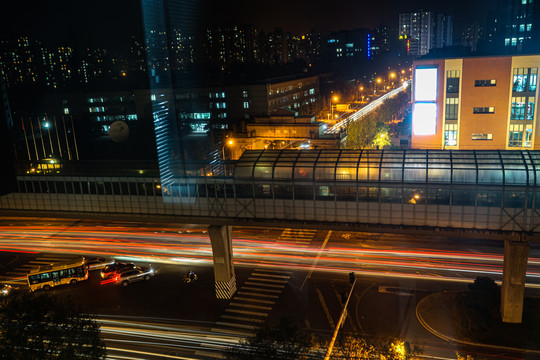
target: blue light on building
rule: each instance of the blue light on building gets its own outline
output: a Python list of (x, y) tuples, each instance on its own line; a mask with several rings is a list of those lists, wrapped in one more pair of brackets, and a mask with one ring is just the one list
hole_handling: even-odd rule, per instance
[(371, 34), (368, 33), (367, 36), (367, 58), (370, 59), (371, 57)]

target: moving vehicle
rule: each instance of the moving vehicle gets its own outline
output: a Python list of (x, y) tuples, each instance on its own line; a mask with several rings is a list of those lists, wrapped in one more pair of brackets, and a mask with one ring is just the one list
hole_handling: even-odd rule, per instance
[(75, 261), (67, 263), (61, 263), (44, 266), (40, 266), (38, 269), (34, 270), (27, 274), (28, 285), (31, 291), (42, 289), (48, 290), (51, 288), (59, 285), (68, 284), (74, 285), (81, 281), (88, 280), (88, 269), (84, 258), (81, 258)]
[(150, 267), (146, 268), (137, 268), (126, 270), (115, 275), (114, 280), (116, 285), (128, 286), (131, 283), (143, 280), (149, 280), (154, 274), (154, 269)]
[(113, 277), (118, 273), (126, 270), (127, 269), (132, 269), (139, 268), (134, 264), (132, 263), (114, 262), (104, 267), (101, 271), (101, 276), (103, 279), (107, 279)]
[(109, 265), (114, 263), (114, 260), (106, 259), (105, 259), (101, 257), (96, 257), (98, 258), (94, 258), (86, 259), (85, 264), (87, 267), (89, 271), (102, 269)]
[(13, 289), (11, 285), (3, 283), (0, 283), (0, 296), (6, 296), (10, 294), (12, 290)]

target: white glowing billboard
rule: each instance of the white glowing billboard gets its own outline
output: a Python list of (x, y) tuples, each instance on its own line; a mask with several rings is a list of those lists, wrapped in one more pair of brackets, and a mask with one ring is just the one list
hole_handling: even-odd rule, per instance
[(436, 101), (437, 89), (437, 68), (416, 68), (415, 72), (414, 87), (414, 101)]
[(416, 135), (434, 135), (436, 132), (436, 126), (437, 108), (436, 103), (424, 103), (420, 102), (414, 104), (413, 112), (412, 116), (413, 132)]

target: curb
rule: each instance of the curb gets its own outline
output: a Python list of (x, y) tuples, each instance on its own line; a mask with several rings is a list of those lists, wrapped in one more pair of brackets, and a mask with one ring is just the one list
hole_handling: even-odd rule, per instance
[(531, 353), (532, 354), (540, 354), (540, 350), (517, 348), (486, 344), (480, 343), (470, 342), (465, 340), (457, 339), (453, 337), (445, 335), (439, 332), (428, 324), (422, 317), (420, 311), (420, 307), (423, 302), (430, 297), (438, 293), (433, 293), (421, 299), (418, 303), (416, 309), (416, 315), (418, 320), (423, 327), (431, 333), (436, 336), (446, 341), (458, 343), (466, 345), (473, 346), (502, 350)]

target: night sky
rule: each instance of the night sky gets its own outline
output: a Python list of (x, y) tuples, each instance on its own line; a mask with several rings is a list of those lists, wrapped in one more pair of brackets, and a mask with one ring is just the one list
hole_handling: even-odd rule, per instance
[[(271, 31), (276, 27), (295, 33), (306, 32), (315, 29), (323, 33), (331, 30), (365, 28), (372, 28), (381, 24), (397, 27), (399, 13), (413, 11), (421, 9), (455, 13), (455, 32), (462, 23), (475, 18), (481, 7), (496, 1), (480, 0), (418, 0), (414, 1), (378, 0), (367, 1), (357, 0), (326, 1), (314, 0), (275, 0), (266, 2), (251, 0), (202, 0), (179, 0), (200, 11), (200, 23), (254, 24), (266, 31)], [(11, 11), (3, 11), (0, 27), (0, 38), (11, 38), (21, 35), (29, 35), (51, 44), (74, 44), (82, 42), (87, 46), (116, 46), (123, 43), (132, 34), (141, 34), (140, 0), (94, 0), (90, 1), (68, 0), (42, 0), (29, 6), (27, 2), (10, 2)]]

